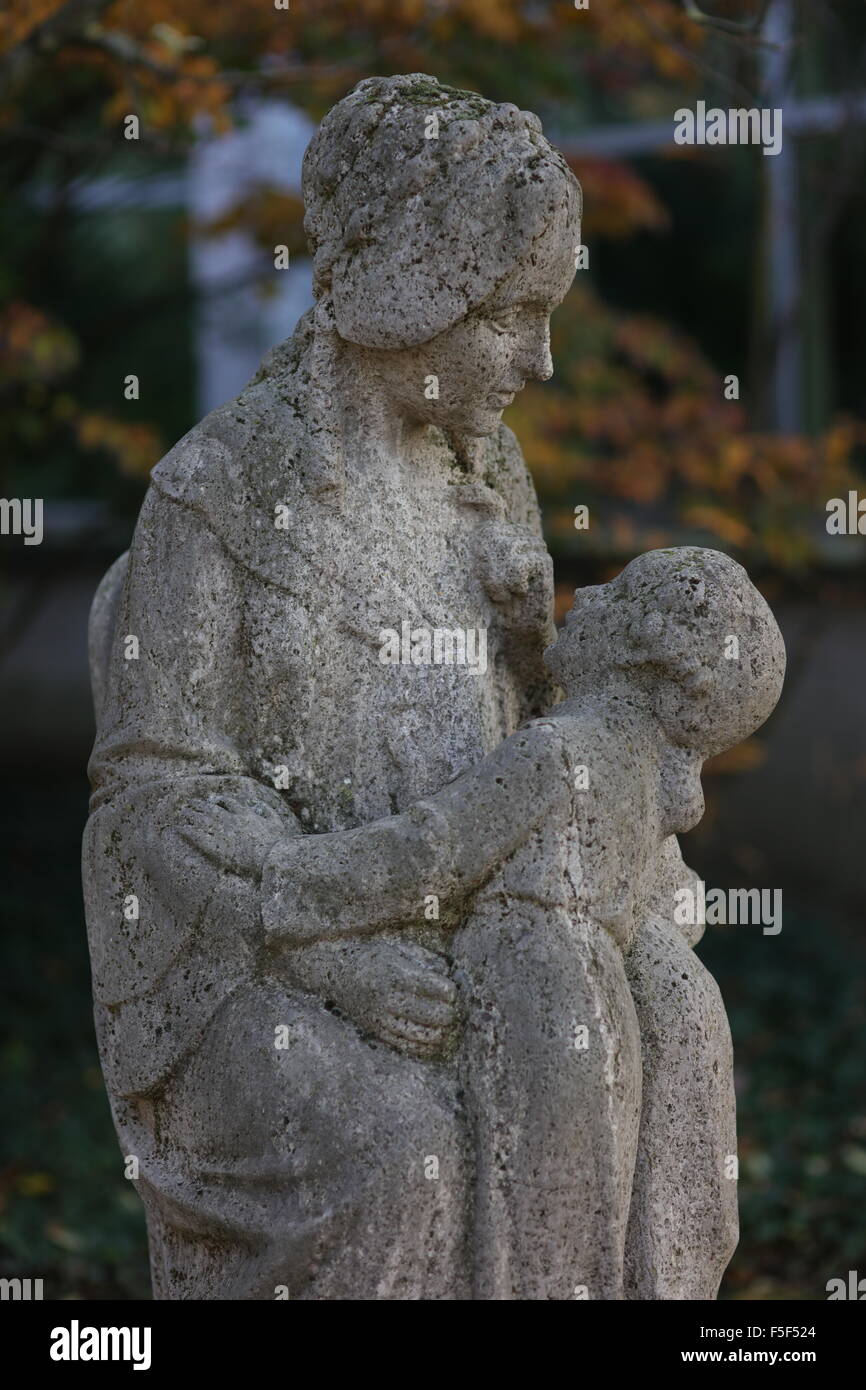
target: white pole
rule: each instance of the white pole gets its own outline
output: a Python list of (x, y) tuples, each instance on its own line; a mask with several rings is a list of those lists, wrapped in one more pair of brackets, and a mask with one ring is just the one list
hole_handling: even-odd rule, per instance
[[(783, 119), (783, 140), (780, 154), (763, 158), (767, 197), (767, 216), (764, 245), (764, 270), (770, 338), (770, 426), (780, 432), (797, 432), (802, 426), (802, 355), (800, 302), (801, 292), (797, 146)], [(774, 47), (767, 50), (764, 62), (764, 101), (768, 108), (785, 110), (786, 99), (791, 96), (790, 71), (793, 31), (793, 0), (773, 0), (765, 22), (764, 36)]]

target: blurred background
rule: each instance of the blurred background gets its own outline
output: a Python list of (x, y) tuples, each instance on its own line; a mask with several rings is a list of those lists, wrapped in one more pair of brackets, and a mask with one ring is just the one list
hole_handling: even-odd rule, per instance
[[(589, 0), (589, 6), (517, 0), (293, 0), (289, 10), (257, 0), (10, 0), (0, 17), (0, 494), (44, 500), (44, 541), (0, 536), (0, 740), (5, 986), (0, 1182), (0, 1274), (44, 1277), (46, 1298), (149, 1298), (144, 1220), (116, 1148), (94, 1043), (78, 867), (92, 726), (85, 646), (87, 611), (98, 577), (128, 543), (152, 464), (208, 410), (235, 394), (311, 301), (298, 186), (302, 153), (318, 118), (363, 76), (418, 71), (536, 111), (584, 184), (587, 263), (554, 320), (554, 379), (527, 389), (508, 413), (539, 488), (562, 612), (575, 586), (610, 577), (642, 549), (689, 542), (719, 547), (743, 561), (776, 610), (789, 648), (789, 677), (779, 709), (755, 738), (707, 768), (707, 817), (683, 848), (708, 886), (783, 889), (783, 932), (764, 936), (759, 926), (710, 927), (698, 951), (719, 980), (731, 1017), (737, 1067), (742, 1238), (723, 1287), (724, 1298), (824, 1299), (827, 1279), (866, 1272), (866, 891), (866, 603), (863, 534), (830, 534), (826, 503), (866, 489), (866, 5), (849, 0)], [(674, 145), (674, 111), (706, 106), (783, 109), (783, 152), (766, 158), (759, 147)], [(275, 269), (275, 247), (288, 248), (289, 268)]]

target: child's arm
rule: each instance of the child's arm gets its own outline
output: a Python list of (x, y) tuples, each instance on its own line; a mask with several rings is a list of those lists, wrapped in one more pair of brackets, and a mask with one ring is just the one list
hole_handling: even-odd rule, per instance
[(398, 815), (352, 830), (330, 834), (291, 836), (281, 839), (268, 857), (262, 875), (263, 924), (271, 940), (288, 946), (382, 931), (418, 920), (424, 897), (437, 895), (442, 916), (457, 915), (464, 901), (558, 804), (567, 810), (571, 798), (561, 730), (556, 720), (537, 720), (515, 733), (482, 761), (439, 791)]

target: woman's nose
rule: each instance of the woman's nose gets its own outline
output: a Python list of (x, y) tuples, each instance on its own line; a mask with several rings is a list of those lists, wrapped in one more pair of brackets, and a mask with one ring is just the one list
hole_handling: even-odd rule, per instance
[(553, 363), (550, 351), (549, 323), (546, 322), (528, 331), (522, 345), (520, 356), (521, 370), (526, 378), (543, 381), (549, 379), (553, 373)]

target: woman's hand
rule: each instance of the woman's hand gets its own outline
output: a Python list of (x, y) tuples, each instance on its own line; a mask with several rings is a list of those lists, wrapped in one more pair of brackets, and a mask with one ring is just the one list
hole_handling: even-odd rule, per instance
[(261, 801), (252, 802), (229, 794), (220, 793), (212, 796), (191, 799), (184, 805), (178, 831), (182, 839), (209, 859), (229, 872), (248, 877), (254, 877), (261, 873), (263, 864), (274, 844), (280, 837), (290, 832), (290, 823), (274, 808)]
[(457, 990), (444, 957), (417, 944), (391, 935), (320, 943), (280, 954), (280, 976), (338, 1008), (363, 1032), (384, 1041), (400, 1053), (420, 1059), (429, 1059), (444, 1053), (455, 1038), (458, 1023)]

